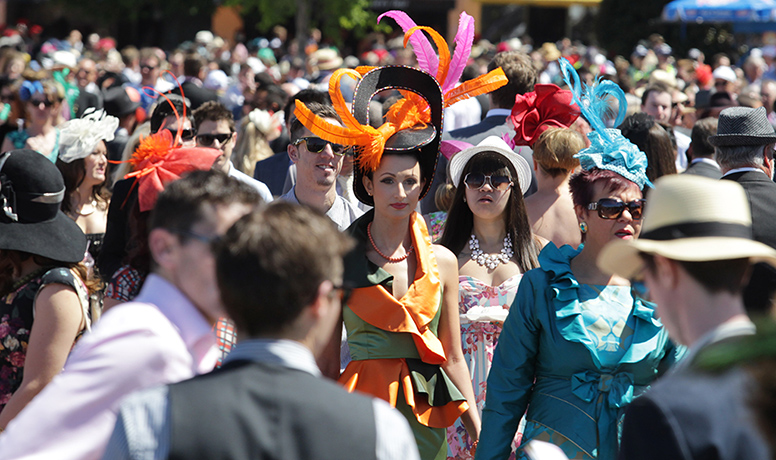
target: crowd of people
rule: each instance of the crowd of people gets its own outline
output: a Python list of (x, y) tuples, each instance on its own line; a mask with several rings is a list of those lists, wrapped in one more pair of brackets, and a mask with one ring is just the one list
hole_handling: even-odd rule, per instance
[(715, 55), (709, 62), (697, 48), (680, 60), (659, 35), (635, 45), (632, 56), (609, 59), (601, 50), (565, 40), (533, 47), (529, 39), (474, 43), (474, 19), (462, 12), (452, 49), (434, 29), (419, 26), (402, 10), (381, 15), (397, 25), (393, 36), (372, 35), (356, 56), (343, 57), (314, 35), (303, 51), (277, 26), (272, 38), (234, 44), (205, 30), (175, 49), (118, 47), (114, 39), (72, 32), (67, 38), (45, 40), (22, 24), (0, 38), (0, 459), (52, 458), (65, 459), (261, 458), (286, 459), (776, 459), (773, 322), (776, 293), (776, 46), (755, 47), (737, 67), (728, 55)]

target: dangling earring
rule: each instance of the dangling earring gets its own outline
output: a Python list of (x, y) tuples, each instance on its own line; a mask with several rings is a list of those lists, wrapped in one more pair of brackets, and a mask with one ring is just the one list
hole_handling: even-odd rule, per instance
[(586, 223), (585, 222), (581, 222), (579, 225), (580, 230), (583, 234), (587, 233), (588, 227)]
[(463, 200), (463, 202), (466, 203), (467, 201), (466, 197), (464, 195)]

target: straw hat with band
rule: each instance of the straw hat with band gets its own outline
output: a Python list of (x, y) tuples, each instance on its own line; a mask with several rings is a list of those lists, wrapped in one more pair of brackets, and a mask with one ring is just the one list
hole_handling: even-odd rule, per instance
[(65, 197), (65, 188), (64, 181), (57, 167), (42, 155), (32, 150), (24, 149), (6, 152), (0, 155), (0, 203), (2, 207), (0, 214), (0, 249), (21, 251), (67, 263), (76, 263), (83, 260), (86, 248), (86, 238), (77, 224), (60, 210), (61, 204)]
[(669, 175), (659, 179), (650, 194), (650, 202), (645, 211), (641, 235), (637, 240), (612, 242), (603, 249), (598, 259), (598, 265), (603, 271), (634, 279), (643, 269), (644, 265), (640, 253), (657, 254), (673, 260), (695, 262), (750, 258), (752, 262), (765, 262), (776, 267), (776, 250), (752, 239), (751, 215), (745, 191), (738, 183), (731, 181), (720, 181), (693, 175)]
[(451, 176), (453, 183), (457, 188), (461, 188), (462, 173), (467, 163), (477, 154), (483, 152), (491, 152), (499, 154), (506, 158), (513, 166), (517, 173), (517, 179), (521, 193), (524, 194), (531, 184), (531, 170), (527, 161), (518, 154), (514, 152), (504, 140), (496, 136), (489, 136), (482, 141), (476, 146), (463, 150), (451, 158), (449, 167)]

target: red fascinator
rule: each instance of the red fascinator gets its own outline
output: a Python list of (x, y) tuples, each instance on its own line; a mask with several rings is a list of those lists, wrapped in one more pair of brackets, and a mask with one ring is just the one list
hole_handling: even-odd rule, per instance
[(532, 146), (545, 130), (551, 127), (568, 128), (580, 116), (580, 109), (573, 101), (572, 91), (562, 90), (555, 84), (535, 84), (535, 91), (522, 95), (518, 94), (509, 118), (513, 125), (516, 133), (514, 139), (515, 145), (525, 145)]
[(185, 173), (196, 170), (209, 170), (217, 158), (221, 155), (222, 151), (212, 148), (188, 148), (174, 147), (172, 134), (167, 130), (163, 130), (142, 139), (129, 161), (133, 166), (133, 172), (125, 176), (125, 178), (135, 177), (138, 190), (138, 201), (140, 212), (151, 210), (154, 206), (158, 195), (168, 183), (178, 179)]

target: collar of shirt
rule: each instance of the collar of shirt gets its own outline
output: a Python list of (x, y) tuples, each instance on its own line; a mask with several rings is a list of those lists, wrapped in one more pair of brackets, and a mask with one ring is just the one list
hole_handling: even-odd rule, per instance
[(765, 172), (758, 168), (752, 167), (741, 167), (743, 168), (739, 168), (733, 169), (723, 174), (723, 178), (733, 174), (741, 172), (747, 172), (751, 171), (758, 172), (765, 174)]
[(692, 160), (691, 164), (701, 163), (705, 163), (713, 166), (717, 168), (718, 169), (720, 169), (718, 163), (712, 159), (708, 158), (700, 157), (701, 158), (696, 158)]
[(292, 340), (284, 339), (251, 339), (239, 342), (225, 359), (224, 364), (234, 361), (245, 360), (253, 362), (276, 364), (289, 368), (306, 372), (318, 377), (321, 373), (310, 350), (300, 343)]
[(216, 341), (212, 326), (189, 299), (171, 283), (162, 277), (152, 273), (147, 278), (140, 292), (134, 301), (155, 305), (170, 321), (178, 330), (187, 348), (191, 351), (199, 372), (207, 372), (213, 369), (216, 363), (218, 350), (215, 346)]
[(486, 115), (486, 118), (496, 116), (507, 116), (511, 115), (511, 109), (495, 108), (493, 108), (488, 111)]
[(751, 335), (755, 334), (756, 330), (755, 325), (747, 318), (745, 319), (739, 319), (727, 322), (720, 325), (703, 335), (689, 348), (687, 353), (684, 358), (677, 364), (676, 368), (683, 368), (691, 363), (697, 355), (700, 350), (714, 343), (733, 337)]

